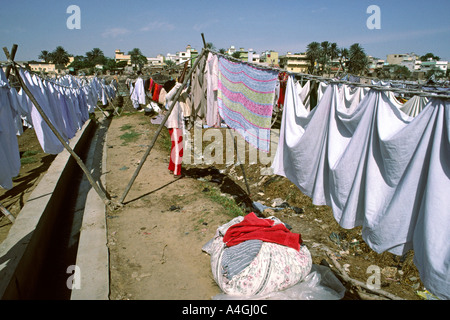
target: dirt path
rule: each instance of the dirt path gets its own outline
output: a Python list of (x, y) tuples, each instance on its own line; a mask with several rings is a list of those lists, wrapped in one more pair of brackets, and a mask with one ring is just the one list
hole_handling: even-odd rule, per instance
[[(209, 256), (201, 251), (202, 246), (213, 236), (217, 227), (231, 219), (223, 211), (223, 207), (202, 195), (202, 187), (198, 180), (187, 178), (175, 179), (167, 169), (169, 152), (157, 144), (150, 153), (125, 200), (122, 208), (107, 215), (111, 278), (111, 292), (110, 296), (111, 300), (122, 299), (161, 299), (168, 300), (191, 299), (198, 300), (209, 299), (220, 291), (211, 274)], [(108, 131), (107, 144), (107, 190), (113, 196), (121, 197), (152, 137), (153, 132), (150, 128), (150, 118), (138, 113), (132, 115), (114, 118)], [(140, 133), (135, 141), (126, 142), (120, 137), (128, 133)]]

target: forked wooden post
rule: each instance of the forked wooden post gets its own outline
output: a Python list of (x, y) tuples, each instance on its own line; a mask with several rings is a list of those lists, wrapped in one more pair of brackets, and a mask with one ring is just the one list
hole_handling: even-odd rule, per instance
[[(18, 46), (17, 44), (13, 44), (13, 48), (12, 46), (10, 57), (12, 61), (13, 60), (15, 59), (15, 55), (17, 51)], [(6, 79), (10, 78), (9, 77), (12, 66), (7, 66), (6, 70), (5, 71)], [(2, 48), (5, 50), (6, 49), (7, 51), (7, 48), (6, 47)]]
[(207, 51), (203, 48), (202, 51), (195, 61), (187, 76), (184, 79), (183, 83), (178, 89), (175, 95), (171, 105), (168, 111), (163, 119), (154, 136), (148, 148), (142, 158), (130, 181), (127, 186), (122, 196), (119, 201), (122, 205), (124, 200), (132, 186), (144, 163), (153, 147), (157, 139), (169, 117), (176, 103), (177, 103), (182, 91), (186, 85), (197, 65), (201, 59)]

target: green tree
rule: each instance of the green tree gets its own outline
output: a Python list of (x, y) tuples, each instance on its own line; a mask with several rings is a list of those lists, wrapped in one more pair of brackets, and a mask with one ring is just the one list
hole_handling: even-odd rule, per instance
[(224, 54), (228, 53), (227, 52), (227, 50), (223, 48), (221, 48), (220, 50), (219, 48), (219, 53)]
[(74, 61), (67, 67), (69, 68), (73, 68), (75, 72), (81, 69), (86, 68), (88, 67), (86, 63), (86, 59), (84, 56), (78, 55), (74, 57)]
[(209, 42), (206, 43), (206, 48), (212, 50), (212, 51), (216, 51), (216, 48), (213, 43)]
[(172, 60), (166, 60), (165, 62), (166, 66), (170, 68), (175, 66), (177, 64)]
[(91, 51), (87, 52), (86, 53), (86, 61), (89, 63), (90, 67), (93, 67), (98, 64), (104, 65), (107, 61), (107, 59), (104, 55), (103, 51), (101, 49), (97, 48), (93, 48)]
[(339, 48), (338, 51), (338, 58), (340, 66), (340, 68), (345, 74), (346, 70), (347, 60), (348, 60), (349, 56), (349, 50), (346, 48)]
[(429, 59), (436, 60), (434, 61), (439, 61), (440, 59), (440, 57), (436, 56), (432, 53), (427, 53), (419, 58), (421, 59), (419, 60), (423, 61), (427, 61)]
[(330, 60), (333, 60), (339, 57), (339, 47), (338, 49), (337, 43), (331, 43), (330, 45), (330, 49), (329, 53), (330, 57)]
[(64, 67), (70, 61), (69, 58), (70, 55), (69, 54), (62, 46), (58, 46), (51, 54), (51, 61), (60, 68)]
[(238, 51), (236, 51), (232, 53), (232, 57), (237, 58), (235, 59), (240, 59), (240, 52)]
[(329, 57), (330, 45), (328, 41), (322, 41), (320, 45), (320, 52), (319, 56), (318, 61), (320, 65), (320, 70), (322, 74), (327, 71), (329, 63)]
[(357, 75), (361, 75), (366, 70), (368, 63), (368, 59), (365, 53), (363, 48), (357, 43), (356, 43), (352, 45), (351, 46), (349, 50), (349, 56), (348, 71), (353, 74)]
[(405, 66), (401, 66), (397, 65), (394, 67), (393, 74), (394, 79), (402, 80), (406, 79), (410, 77), (411, 73), (407, 67)]
[(321, 54), (321, 45), (317, 42), (312, 42), (307, 45), (307, 52), (306, 50), (307, 59), (309, 60), (310, 64), (308, 68), (308, 72), (311, 74), (314, 74), (316, 69), (316, 64)]
[(147, 64), (148, 61), (146, 57), (144, 56), (139, 48), (135, 48), (128, 52), (128, 55), (132, 56), (131, 57), (131, 63), (136, 66), (139, 70), (142, 69), (143, 65)]
[(51, 53), (50, 52), (46, 50), (42, 50), (39, 56), (38, 55), (38, 59), (44, 60), (45, 63), (49, 63), (52, 59)]

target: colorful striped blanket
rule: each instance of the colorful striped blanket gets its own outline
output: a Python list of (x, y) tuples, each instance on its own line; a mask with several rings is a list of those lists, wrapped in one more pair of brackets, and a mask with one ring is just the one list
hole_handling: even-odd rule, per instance
[(229, 127), (235, 130), (244, 137), (246, 141), (255, 147), (267, 153), (270, 151), (270, 130), (275, 92), (275, 87), (277, 83), (278, 72), (270, 70), (264, 70), (242, 63), (238, 63), (232, 62), (223, 57), (219, 57), (219, 79), (217, 96), (219, 113), (222, 118)]

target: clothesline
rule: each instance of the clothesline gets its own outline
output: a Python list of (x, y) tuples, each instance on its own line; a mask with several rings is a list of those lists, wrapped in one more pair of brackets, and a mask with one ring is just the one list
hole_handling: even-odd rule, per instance
[(293, 72), (286, 70), (280, 68), (262, 65), (238, 59), (225, 54), (224, 54), (207, 49), (205, 49), (212, 53), (234, 62), (246, 64), (259, 69), (264, 70), (271, 70), (279, 72), (283, 72), (296, 76), (301, 76), (309, 80), (319, 81), (331, 83), (341, 84), (345, 84), (357, 87), (369, 88), (382, 91), (390, 91), (398, 93), (402, 93), (415, 95), (445, 99), (450, 99), (450, 95), (443, 95), (442, 91), (434, 90), (421, 91), (413, 90), (409, 90), (402, 88), (398, 88), (388, 87), (370, 84), (364, 84), (343, 80), (327, 78), (322, 76), (308, 74), (306, 73)]

